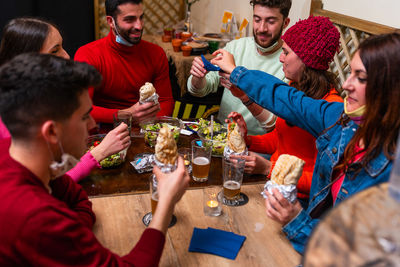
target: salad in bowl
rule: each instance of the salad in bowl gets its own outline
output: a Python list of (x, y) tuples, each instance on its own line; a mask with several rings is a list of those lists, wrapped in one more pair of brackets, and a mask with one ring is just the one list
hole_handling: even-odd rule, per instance
[[(114, 168), (122, 164), (125, 160), (126, 154), (126, 150), (123, 150), (119, 152), (111, 155), (99, 162), (99, 163), (103, 169), (112, 168)], [(105, 136), (105, 134), (95, 134), (97, 135), (93, 135), (89, 136), (87, 142), (88, 146), (88, 150), (91, 150), (98, 145), (99, 145)]]
[(146, 144), (147, 144), (151, 147), (155, 146), (159, 130), (164, 126), (167, 126), (173, 133), (174, 138), (177, 143), (183, 126), (183, 125), (180, 119), (169, 117), (163, 116), (165, 117), (158, 117), (154, 120), (148, 121), (147, 122), (140, 125), (141, 129), (141, 132), (145, 133), (144, 134), (144, 139)]
[(226, 144), (227, 136), (227, 130), (224, 126), (220, 125), (221, 126), (214, 126), (214, 127), (212, 139), (211, 138), (211, 131), (210, 127), (203, 127), (199, 128), (198, 132), (197, 132), (201, 140), (211, 140), (212, 142), (213, 146), (212, 151), (212, 155), (215, 156), (222, 156), (224, 152), (224, 149)]

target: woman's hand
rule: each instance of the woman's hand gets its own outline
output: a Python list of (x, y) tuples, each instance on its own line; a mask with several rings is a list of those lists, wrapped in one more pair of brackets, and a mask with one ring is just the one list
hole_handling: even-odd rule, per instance
[(247, 141), (247, 126), (245, 121), (243, 117), (240, 113), (236, 112), (230, 112), (232, 113), (228, 114), (227, 118), (225, 121), (226, 123), (230, 123), (231, 122), (230, 119), (231, 119), (238, 125), (239, 129), (240, 132), (243, 138)]
[(278, 222), (283, 226), (290, 222), (294, 218), (298, 215), (302, 208), (299, 202), (297, 201), (293, 204), (288, 201), (276, 188), (272, 189), (273, 194), (270, 194), (266, 191), (264, 191), (269, 198), (265, 199), (266, 211), (267, 216), (274, 220)]
[(95, 159), (99, 162), (107, 157), (120, 151), (126, 148), (130, 145), (130, 134), (128, 131), (128, 127), (125, 123), (121, 123), (118, 127), (115, 128), (106, 135), (103, 139), (100, 144), (93, 148), (90, 152)]
[(245, 156), (231, 155), (230, 158), (235, 159), (244, 159), (245, 161), (245, 170), (244, 168), (245, 173), (254, 174), (258, 174), (267, 175), (270, 171), (271, 166), (271, 162), (256, 153), (250, 151), (248, 156)]
[(236, 67), (234, 58), (232, 54), (227, 51), (223, 49), (218, 49), (220, 50), (217, 50), (211, 55), (216, 56), (216, 57), (211, 60), (211, 63), (218, 66), (226, 73), (230, 75), (231, 73), (235, 68)]

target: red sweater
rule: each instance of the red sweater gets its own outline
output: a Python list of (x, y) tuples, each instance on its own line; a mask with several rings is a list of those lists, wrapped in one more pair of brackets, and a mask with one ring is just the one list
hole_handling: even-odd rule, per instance
[[(286, 121), (278, 117), (275, 128), (272, 132), (262, 135), (254, 136), (250, 136), (251, 143), (249, 150), (261, 153), (272, 154), (271, 159), (272, 166), (271, 171), (272, 171), (274, 165), (278, 158), (282, 154), (288, 154), (293, 155), (304, 160), (305, 164), (303, 169), (303, 173), (299, 180), (297, 185), (298, 197), (304, 199), (308, 199), (310, 190), (314, 166), (317, 154), (315, 139), (310, 133), (296, 126), (289, 126)], [(330, 102), (343, 102), (343, 100), (333, 88), (323, 99), (324, 99)]]
[(53, 193), (50, 194), (39, 178), (22, 165), (11, 158), (8, 152), (10, 138), (0, 140), (0, 266), (101, 266), (157, 266), (161, 256), (165, 238), (162, 233), (154, 229), (146, 229), (138, 243), (128, 255), (121, 257), (111, 252), (100, 244), (91, 230), (95, 220), (95, 216), (92, 210), (90, 201), (80, 185), (71, 180), (68, 176), (61, 177), (49, 183)]
[(139, 89), (147, 82), (152, 82), (159, 96), (161, 109), (157, 116), (171, 116), (174, 103), (171, 86), (169, 78), (169, 71), (168, 62), (165, 53), (162, 48), (156, 45), (142, 40), (139, 44), (130, 47), (116, 43), (114, 34), (111, 30), (108, 36), (85, 45), (79, 48), (75, 55), (75, 60), (85, 62), (93, 66), (102, 74), (103, 78), (101, 86), (95, 89), (91, 88), (89, 92), (92, 97), (94, 106), (91, 114), (97, 122), (113, 123), (113, 119), (112, 115), (118, 110), (128, 108), (138, 102), (140, 96)]

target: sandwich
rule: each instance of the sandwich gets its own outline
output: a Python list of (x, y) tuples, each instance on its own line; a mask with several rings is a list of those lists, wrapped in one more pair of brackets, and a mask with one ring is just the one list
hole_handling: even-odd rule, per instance
[(176, 142), (173, 136), (173, 134), (168, 126), (163, 126), (160, 130), (156, 141), (155, 150), (155, 156), (156, 160), (163, 164), (168, 164), (173, 165), (175, 164), (178, 157), (177, 147)]
[(151, 97), (156, 94), (156, 91), (152, 83), (148, 82), (146, 82), (145, 85), (142, 86), (139, 91), (140, 91), (140, 97), (139, 102), (141, 103), (153, 101), (155, 100), (151, 98)]
[(279, 185), (297, 185), (297, 183), (302, 174), (305, 161), (295, 156), (290, 155), (286, 154), (281, 154), (276, 162), (271, 174), (271, 181)]
[(244, 139), (239, 130), (239, 125), (238, 127), (237, 123), (230, 123), (228, 126), (228, 138), (227, 143), (229, 147), (233, 152), (238, 153), (244, 153), (246, 149), (246, 144)]

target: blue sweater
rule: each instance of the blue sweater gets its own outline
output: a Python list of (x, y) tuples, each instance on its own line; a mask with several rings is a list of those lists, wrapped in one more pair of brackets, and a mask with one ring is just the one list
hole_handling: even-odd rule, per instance
[[(334, 125), (343, 113), (343, 103), (333, 102), (328, 102), (324, 100), (316, 100), (306, 96), (303, 92), (291, 87), (275, 77), (261, 71), (249, 70), (243, 67), (236, 67), (230, 77), (231, 82), (243, 90), (253, 101), (294, 125), (303, 128), (317, 138), (316, 143), (318, 153), (315, 165), (310, 193), (310, 198), (307, 210), (303, 210), (291, 221), (282, 228), (284, 232), (296, 250), (300, 253), (304, 252), (305, 245), (312, 231), (319, 221), (319, 218), (310, 215), (323, 200), (331, 200), (331, 188), (327, 186), (331, 181), (333, 167), (337, 164), (347, 145), (359, 126), (352, 121), (343, 126), (338, 124), (327, 130), (330, 126)], [(354, 172), (349, 168), (346, 174), (334, 205), (337, 205), (350, 196), (371, 186), (388, 181), (392, 164), (382, 151), (379, 156), (368, 163), (367, 167), (362, 169), (360, 173), (354, 178)]]

